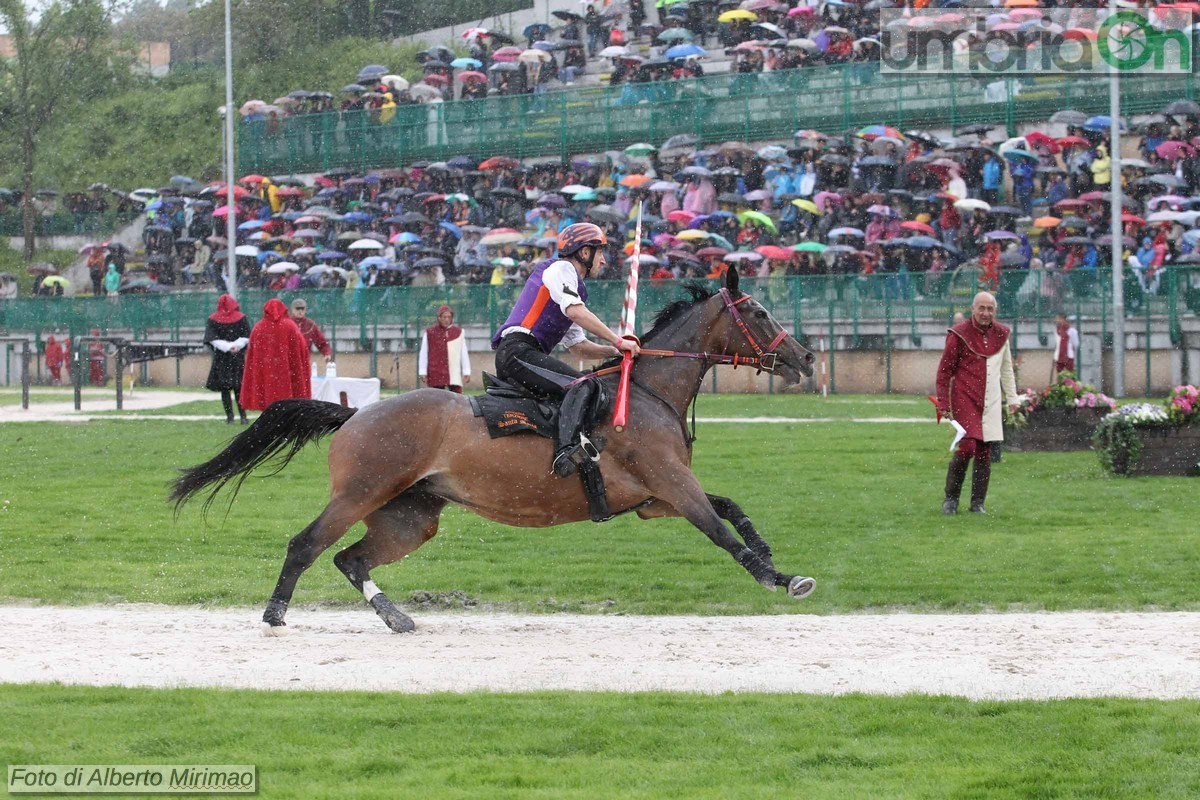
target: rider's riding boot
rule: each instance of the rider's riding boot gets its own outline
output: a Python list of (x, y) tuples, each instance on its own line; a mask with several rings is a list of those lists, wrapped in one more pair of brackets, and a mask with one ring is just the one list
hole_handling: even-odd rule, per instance
[(562, 401), (559, 413), (557, 443), (553, 464), (553, 470), (559, 477), (566, 477), (575, 472), (583, 459), (597, 460), (600, 452), (582, 433), (589, 416), (596, 387), (593, 381), (585, 381), (570, 388)]
[(984, 505), (989, 485), (991, 464), (990, 459), (985, 459), (976, 458), (972, 474), (971, 497), (970, 512), (977, 513), (986, 513)]
[(944, 514), (951, 515), (956, 514), (962, 487), (965, 479), (970, 458), (956, 452), (952, 457), (948, 469), (945, 491), (945, 498), (942, 509)]

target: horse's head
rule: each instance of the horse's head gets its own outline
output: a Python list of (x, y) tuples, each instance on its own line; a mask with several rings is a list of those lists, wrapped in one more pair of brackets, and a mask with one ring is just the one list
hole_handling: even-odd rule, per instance
[(784, 330), (768, 311), (750, 295), (742, 293), (739, 287), (739, 277), (735, 267), (731, 265), (727, 271), (722, 290), (712, 302), (719, 303), (716, 323), (713, 327), (710, 341), (725, 354), (748, 359), (757, 359), (760, 369), (780, 376), (787, 385), (798, 383), (802, 376), (807, 377), (813, 374), (814, 355)]

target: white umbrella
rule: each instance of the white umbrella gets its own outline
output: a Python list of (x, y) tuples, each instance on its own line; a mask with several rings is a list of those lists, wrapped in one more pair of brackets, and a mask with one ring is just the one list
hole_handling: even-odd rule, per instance
[(300, 269), (299, 265), (292, 262), (278, 262), (268, 267), (265, 271), (269, 274), (279, 274), (296, 271)]
[(236, 256), (258, 256), (260, 252), (259, 248), (252, 245), (239, 245), (241, 246), (236, 246), (234, 252)]
[(311, 267), (306, 271), (306, 275), (318, 275), (331, 272), (332, 268), (326, 265), (318, 265)]
[(389, 74), (381, 77), (379, 81), (382, 84), (390, 87), (398, 91), (403, 91), (409, 87), (409, 82), (403, 77), (399, 75)]
[(990, 204), (982, 200), (971, 198), (966, 198), (956, 201), (954, 205), (956, 209), (970, 211), (991, 211)]
[(600, 51), (599, 56), (605, 58), (618, 58), (629, 54), (626, 47), (622, 46), (609, 46)]
[(579, 184), (571, 184), (561, 188), (559, 191), (564, 194), (575, 194), (587, 191), (592, 191), (592, 187)]
[(524, 51), (518, 56), (518, 60), (524, 63), (544, 63), (550, 61), (552, 58), (551, 54), (542, 50), (530, 49)]
[(380, 250), (384, 249), (384, 245), (381, 243), (372, 239), (363, 238), (357, 240), (350, 245), (348, 249), (351, 250)]
[[(647, 264), (652, 265), (661, 263), (657, 257), (647, 254), (637, 256), (639, 265)], [(634, 260), (634, 256), (629, 256), (626, 260), (626, 262), (631, 264)]]

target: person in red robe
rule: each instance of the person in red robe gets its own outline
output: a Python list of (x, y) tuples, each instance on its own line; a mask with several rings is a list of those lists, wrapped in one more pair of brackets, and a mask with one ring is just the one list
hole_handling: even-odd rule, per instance
[(970, 318), (949, 329), (937, 373), (937, 393), (935, 403), (940, 415), (957, 422), (965, 431), (949, 464), (943, 507), (944, 514), (957, 514), (960, 494), (971, 459), (975, 460), (972, 478), (970, 512), (985, 513), (984, 505), (990, 479), (991, 457), (990, 443), (1003, 441), (1001, 395), (1007, 400), (1010, 412), (1015, 411), (1017, 393), (1009, 342), (1010, 328), (995, 322), (996, 300), (989, 292), (980, 292), (974, 298)]
[(307, 342), (294, 321), (289, 317), (287, 308), (282, 301), (273, 298), (264, 305), (262, 318), (252, 329), (247, 347), (240, 393), (241, 406), (246, 409), (264, 410), (278, 400), (311, 397), (311, 374)]
[(1075, 358), (1079, 345), (1079, 335), (1077, 329), (1069, 323), (1065, 315), (1059, 314), (1056, 318), (1056, 341), (1054, 367), (1055, 376), (1064, 370), (1075, 374), (1076, 368)]
[(437, 324), (426, 329), (422, 335), (418, 359), (418, 373), (421, 383), (431, 388), (444, 389), (461, 394), (464, 385), (470, 382), (470, 364), (466, 341), (462, 328), (453, 324), (453, 311), (449, 305), (443, 305), (438, 308)]
[(57, 341), (55, 336), (51, 335), (47, 339), (45, 347), (45, 359), (47, 368), (50, 374), (52, 385), (59, 385), (62, 383), (61, 372), (62, 367), (65, 362), (65, 356), (63, 348)]
[[(91, 341), (88, 345), (89, 373), (89, 383), (94, 386), (104, 386), (106, 382), (106, 374), (107, 358), (105, 350), (105, 343), (101, 341)], [(100, 329), (90, 329), (89, 336), (100, 336)]]

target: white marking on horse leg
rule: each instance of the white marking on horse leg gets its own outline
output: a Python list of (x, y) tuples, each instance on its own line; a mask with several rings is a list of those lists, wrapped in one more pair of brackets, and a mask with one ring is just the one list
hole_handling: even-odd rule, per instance
[(381, 590), (377, 586), (372, 580), (367, 580), (363, 582), (363, 595), (369, 604), (376, 595), (381, 594)]

